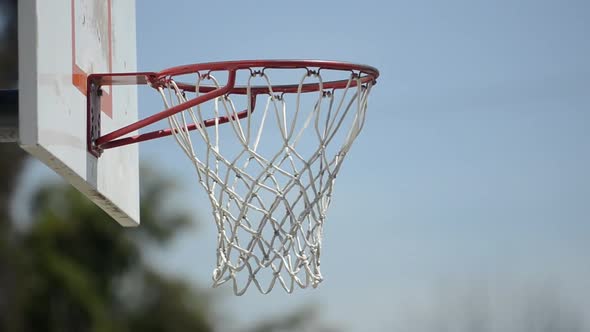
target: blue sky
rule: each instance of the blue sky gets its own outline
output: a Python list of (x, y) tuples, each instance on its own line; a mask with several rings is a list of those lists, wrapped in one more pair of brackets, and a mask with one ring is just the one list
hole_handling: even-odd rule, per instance
[[(228, 289), (216, 289), (236, 322), (248, 322), (309, 303), (316, 303), (324, 320), (349, 331), (382, 331), (402, 326), (413, 308), (431, 307), (442, 293), (455, 295), (458, 285), (487, 288), (494, 297), (534, 285), (549, 285), (578, 306), (590, 307), (590, 263), (590, 63), (590, 3), (586, 1), (263, 1), (214, 2), (137, 0), (138, 70), (157, 70), (180, 64), (222, 60), (278, 58), (313, 58), (365, 63), (379, 68), (382, 74), (370, 97), (368, 119), (338, 178), (326, 226), (322, 270), (325, 280), (317, 290), (304, 290), (288, 296), (278, 289), (267, 297), (253, 291), (235, 299)], [(192, 166), (170, 138), (141, 144), (141, 158), (183, 181), (182, 191), (170, 199), (177, 207), (191, 211), (200, 219), (200, 228), (184, 234), (178, 242), (167, 250), (153, 253), (153, 257), (169, 270), (183, 273), (201, 285), (208, 285), (215, 260), (215, 231), (208, 201), (198, 184)], [(161, 110), (158, 94), (147, 88), (140, 91), (140, 115), (145, 116)], [(430, 309), (416, 309), (415, 315)]]
[[(353, 331), (382, 331), (396, 326), (408, 304), (433, 297), (432, 290), (455, 283), (498, 284), (498, 293), (522, 281), (524, 285), (550, 282), (561, 289), (567, 285), (574, 294), (590, 296), (590, 266), (586, 258), (590, 252), (590, 50), (590, 5), (584, 1), (405, 1), (192, 2), (180, 1), (174, 3), (179, 10), (170, 10), (170, 2), (142, 1), (137, 8), (139, 69), (153, 69), (185, 63), (254, 58), (312, 58), (341, 60), (370, 64), (380, 69), (382, 75), (371, 96), (368, 120), (339, 177), (326, 228), (322, 266), (326, 279), (319, 289), (288, 296), (280, 291), (265, 297), (252, 292), (241, 298), (228, 297), (223, 303), (237, 310), (240, 319), (250, 320), (312, 301), (317, 303), (327, 320)], [(214, 261), (214, 233), (207, 200), (195, 183), (179, 201), (191, 207), (206, 225), (194, 234), (188, 234), (166, 254), (166, 266), (186, 272), (200, 282), (208, 282)], [(145, 159), (172, 161), (159, 167), (178, 174), (183, 179), (191, 179), (192, 167), (176, 149), (169, 149), (170, 140), (142, 145), (141, 152)], [(159, 110), (150, 90), (141, 95), (140, 105), (145, 115)]]

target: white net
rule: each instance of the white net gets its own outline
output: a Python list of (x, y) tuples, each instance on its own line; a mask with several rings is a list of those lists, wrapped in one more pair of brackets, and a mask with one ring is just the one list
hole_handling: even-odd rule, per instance
[[(253, 284), (261, 293), (268, 293), (278, 284), (290, 294), (297, 286), (301, 288), (316, 287), (322, 280), (320, 269), (320, 258), (323, 228), (336, 176), (349, 149), (363, 127), (368, 97), (372, 83), (361, 83), (358, 73), (344, 72), (347, 87), (340, 89), (323, 90), (325, 72), (306, 69), (301, 72), (294, 70), (278, 70), (277, 76), (297, 73), (298, 89), (293, 93), (277, 93), (273, 88), (269, 71), (248, 71), (245, 80), (245, 93), (226, 95), (186, 110), (168, 118), (174, 137), (197, 171), (199, 183), (205, 188), (211, 203), (218, 233), (217, 265), (213, 273), (213, 287), (232, 281), (235, 295), (241, 295)], [(220, 87), (220, 83), (212, 73), (202, 74), (196, 73), (196, 92), (185, 91), (172, 78), (159, 90), (167, 108), (197, 97), (201, 86)], [(237, 119), (239, 111), (247, 111), (247, 117), (222, 124), (217, 120), (207, 128), (206, 120), (210, 118)], [(305, 92), (304, 86), (311, 80), (319, 86), (316, 92)], [(253, 106), (249, 100), (255, 100), (263, 105)], [(196, 125), (197, 130), (190, 132), (190, 127)], [(259, 93), (262, 85), (266, 93)]]

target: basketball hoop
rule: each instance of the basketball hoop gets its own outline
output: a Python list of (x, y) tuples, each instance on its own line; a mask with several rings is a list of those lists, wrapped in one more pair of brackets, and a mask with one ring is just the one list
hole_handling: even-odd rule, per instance
[[(277, 283), (290, 294), (296, 288), (316, 287), (323, 280), (320, 270), (322, 232), (336, 176), (348, 151), (363, 127), (369, 94), (379, 74), (378, 70), (369, 66), (330, 61), (304, 60), (255, 60), (247, 61), (216, 62), (175, 67), (158, 72), (119, 74), (92, 74), (88, 78), (88, 151), (98, 158), (107, 149), (171, 135), (195, 167), (198, 181), (206, 191), (211, 203), (217, 228), (217, 265), (213, 274), (213, 285), (218, 286), (231, 281), (235, 295), (242, 295), (252, 283), (262, 293), (269, 293)], [(100, 107), (101, 85), (148, 84), (160, 93), (165, 110), (102, 136), (100, 132)], [(131, 136), (127, 135), (167, 117), (169, 128)]]

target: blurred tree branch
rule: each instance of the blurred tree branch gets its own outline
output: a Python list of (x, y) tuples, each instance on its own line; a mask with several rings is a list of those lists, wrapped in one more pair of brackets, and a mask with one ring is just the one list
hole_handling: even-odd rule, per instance
[[(33, 195), (31, 202), (32, 219), (29, 228), (19, 231), (13, 228), (4, 228), (1, 252), (0, 289), (3, 309), (0, 313), (0, 330), (15, 331), (154, 331), (214, 331), (210, 311), (214, 305), (211, 298), (180, 279), (162, 274), (143, 259), (144, 248), (148, 243), (166, 244), (181, 228), (190, 225), (190, 215), (179, 212), (173, 215), (165, 214), (160, 197), (165, 197), (171, 188), (160, 184), (167, 182), (151, 174), (152, 181), (143, 184), (142, 200), (151, 204), (143, 204), (142, 228), (126, 229), (113, 222), (106, 214), (69, 185), (62, 183), (43, 186)], [(5, 172), (0, 169), (0, 183), (13, 184), (6, 192), (13, 192), (15, 183), (4, 179)], [(131, 296), (133, 287), (140, 290), (141, 296)]]

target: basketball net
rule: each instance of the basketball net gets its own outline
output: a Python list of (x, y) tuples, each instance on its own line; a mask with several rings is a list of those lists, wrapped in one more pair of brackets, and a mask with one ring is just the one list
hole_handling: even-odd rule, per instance
[[(252, 284), (262, 293), (268, 293), (278, 284), (289, 294), (296, 288), (317, 287), (323, 278), (320, 269), (320, 259), (323, 229), (335, 179), (346, 155), (363, 126), (372, 83), (362, 83), (355, 72), (345, 72), (346, 88), (324, 91), (322, 72), (307, 69), (300, 75), (298, 92), (278, 94), (274, 93), (269, 71), (251, 71), (247, 81), (245, 96), (226, 95), (176, 114), (168, 118), (175, 140), (195, 167), (199, 182), (208, 194), (217, 228), (217, 265), (213, 273), (213, 287), (232, 282), (235, 295), (242, 295)], [(167, 108), (187, 101), (191, 97), (172, 79), (158, 89)], [(189, 92), (198, 97), (201, 85), (220, 87), (219, 81), (211, 74), (197, 74), (195, 92)], [(319, 84), (319, 91), (308, 92), (301, 88), (311, 79)], [(253, 81), (268, 88), (266, 94), (252, 95)], [(213, 116), (216, 120), (223, 116), (232, 120), (222, 125), (219, 121), (208, 127), (203, 122)], [(247, 110), (247, 117), (238, 121), (238, 111)], [(251, 97), (259, 103), (266, 98), (264, 106), (254, 106)], [(194, 124), (198, 128), (191, 133), (188, 128)], [(242, 108), (235, 107), (244, 104)]]

